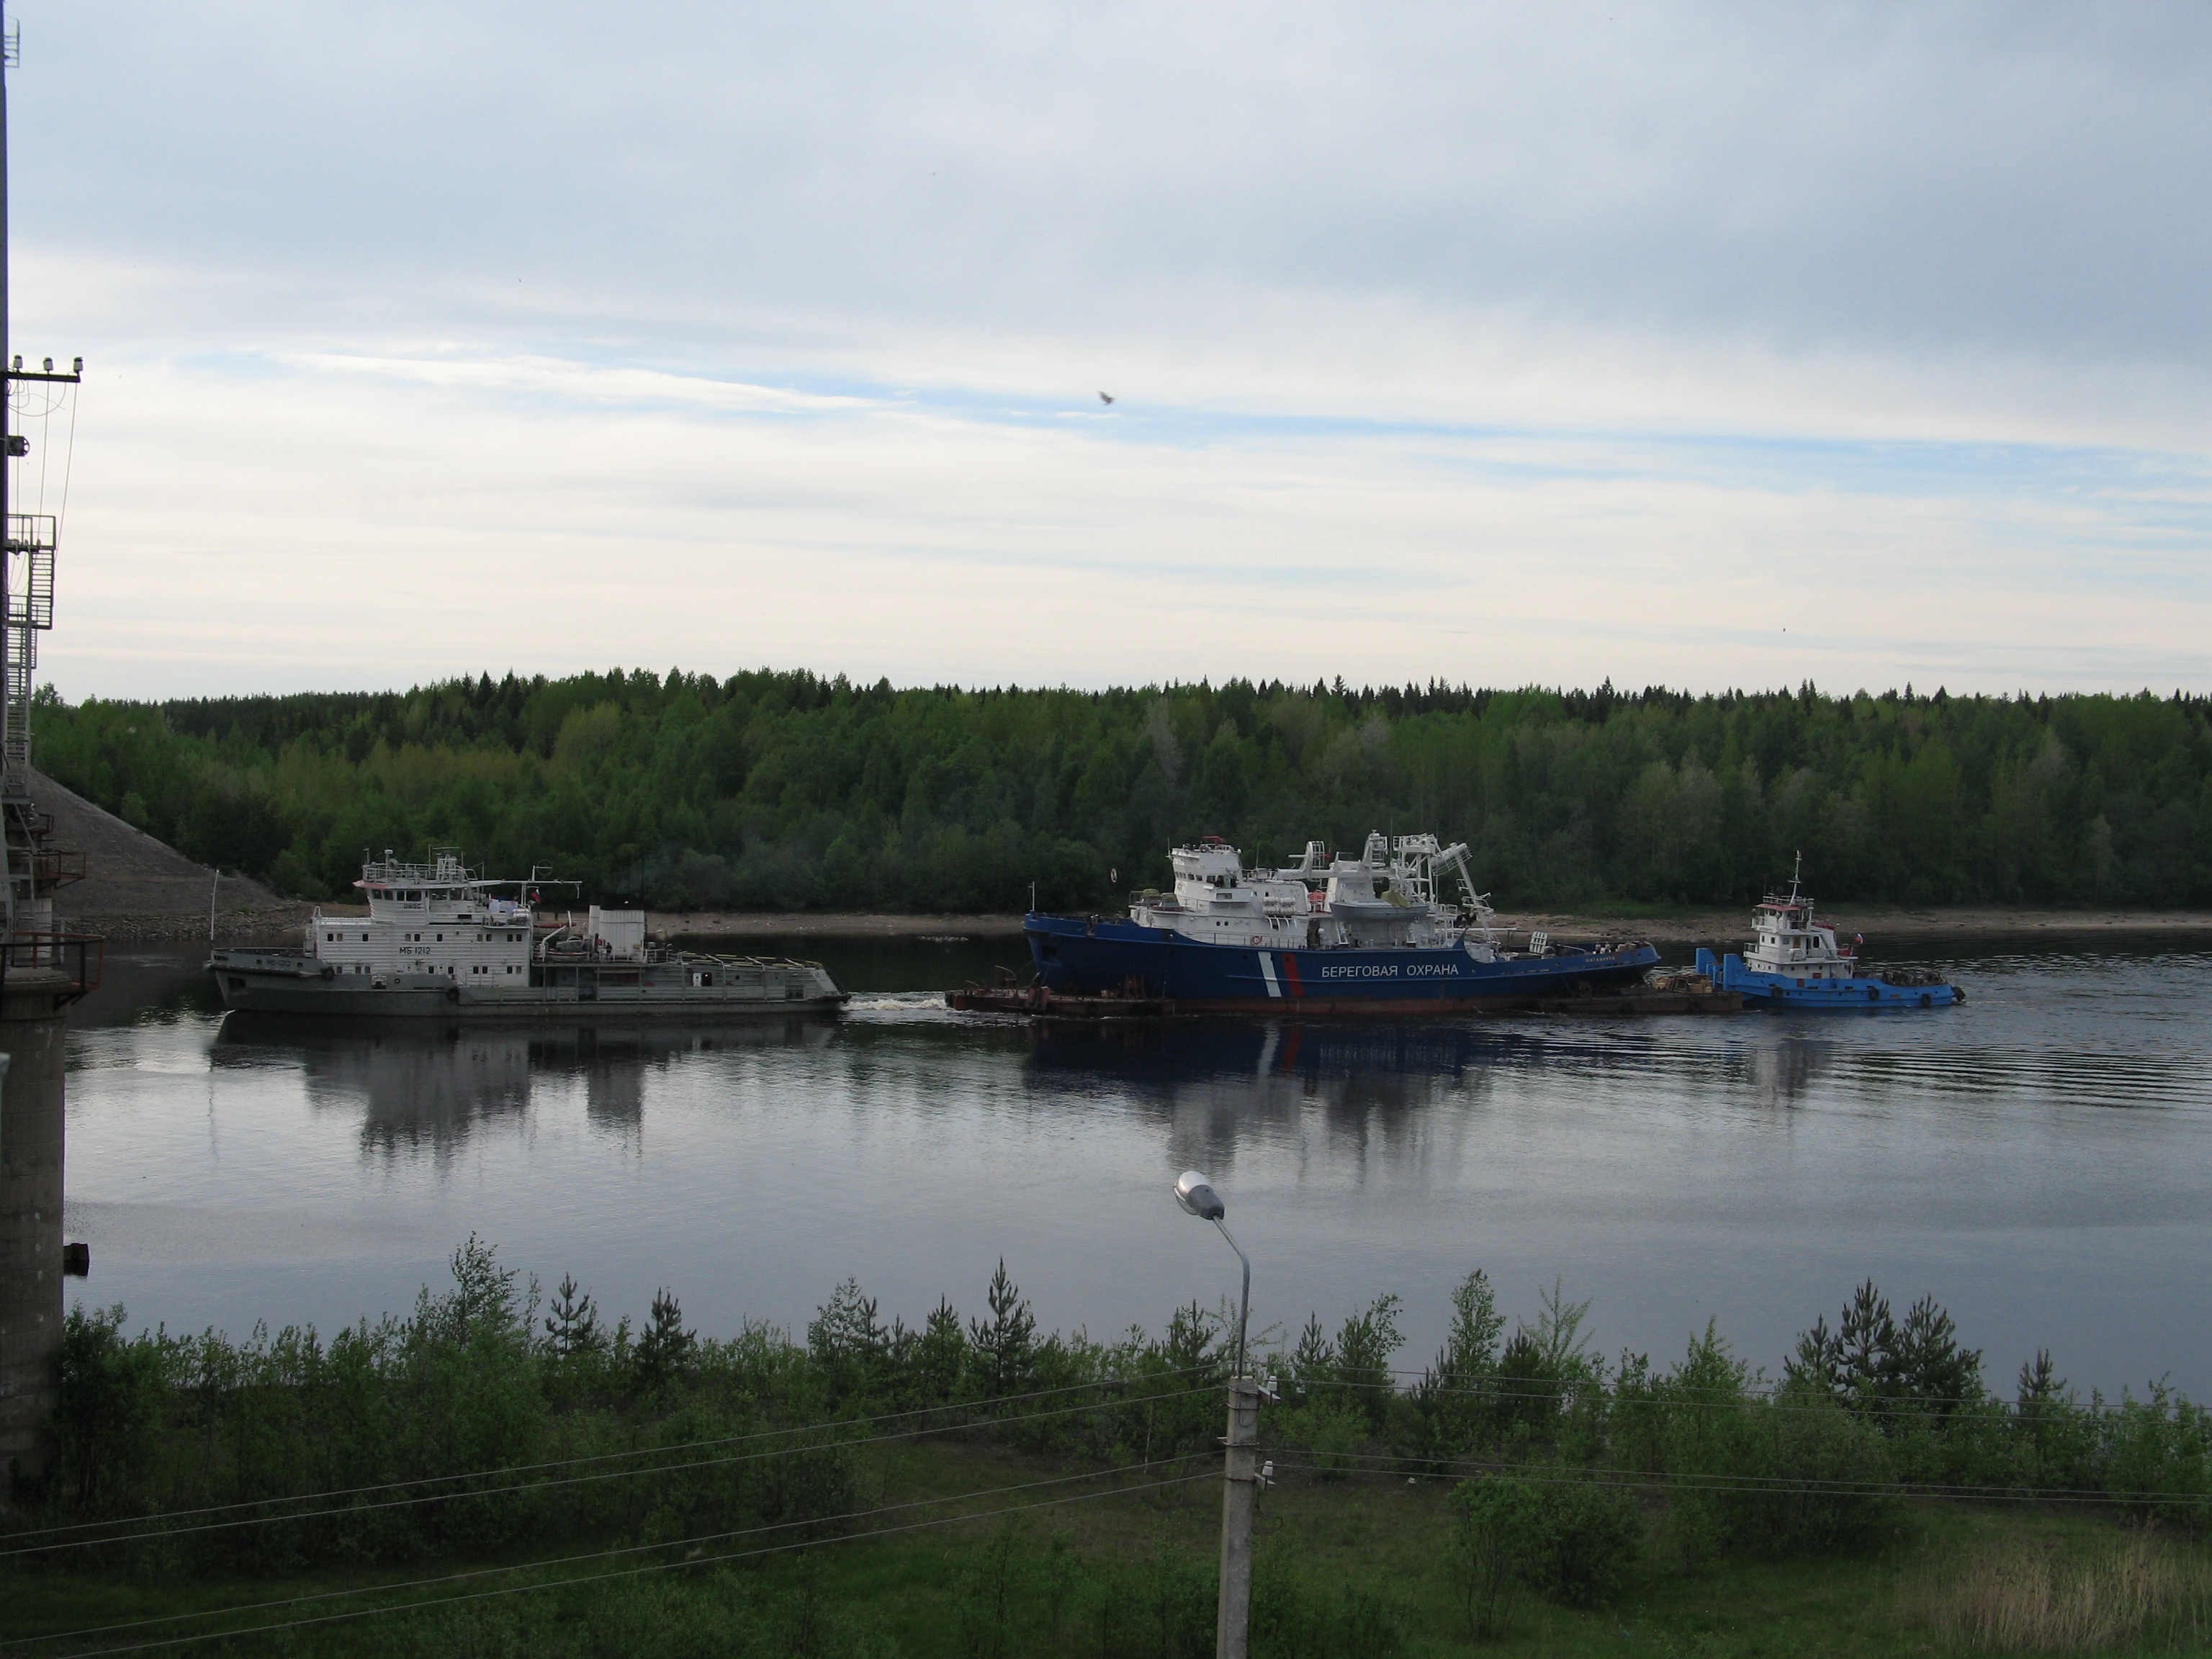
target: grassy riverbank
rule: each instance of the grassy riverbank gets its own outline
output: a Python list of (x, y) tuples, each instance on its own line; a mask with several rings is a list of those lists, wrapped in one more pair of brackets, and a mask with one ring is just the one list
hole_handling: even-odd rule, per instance
[[(0, 1580), (0, 1636), (36, 1656), (210, 1630), (239, 1633), (198, 1650), (312, 1656), (589, 1656), (854, 1659), (1037, 1656), (1042, 1659), (1200, 1659), (1211, 1654), (1219, 1485), (1210, 1479), (877, 1538), (854, 1537), (781, 1554), (618, 1577), (635, 1559), (538, 1565), (514, 1557), (452, 1555), (411, 1571), (284, 1571), (182, 1578), (80, 1571), (15, 1572)], [(1651, 1655), (1718, 1659), (1817, 1654), (1844, 1659), (2002, 1652), (2202, 1653), (2212, 1638), (2212, 1553), (2195, 1540), (2060, 1508), (1912, 1500), (1879, 1547), (1814, 1559), (1680, 1561), (1666, 1536), (1663, 1509), (1646, 1506), (1646, 1554), (1601, 1605), (1579, 1605), (1518, 1589), (1480, 1637), (1474, 1633), (1449, 1480), (1285, 1475), (1263, 1495), (1258, 1522), (1254, 1652), (1264, 1659), (1403, 1659), (1483, 1655), (1516, 1659)], [(862, 1482), (877, 1504), (902, 1506), (1065, 1479), (1066, 1462), (988, 1445), (899, 1448), (867, 1457)], [(930, 1516), (1035, 1499), (1033, 1493), (924, 1510)], [(54, 1644), (37, 1637), (119, 1625), (135, 1627)], [(469, 1574), (441, 1587), (422, 1578)]]
[[(884, 1322), (857, 1284), (839, 1286), (799, 1338), (768, 1325), (703, 1339), (665, 1292), (642, 1321), (605, 1322), (580, 1286), (526, 1290), (472, 1239), (410, 1316), (336, 1333), (125, 1336), (119, 1316), (70, 1316), (52, 1469), (20, 1486), (0, 1533), (0, 1638), (55, 1654), (229, 1632), (220, 1650), (444, 1655), (1197, 1656), (1210, 1651), (1224, 1354), (1222, 1323), (1194, 1306), (1113, 1340), (1042, 1332), (1002, 1269), (972, 1319), (942, 1303), (918, 1325)], [(1267, 1350), (1261, 1369), (1278, 1379), (1260, 1428), (1275, 1482), (1261, 1497), (1255, 1655), (1911, 1653), (2057, 1647), (2193, 1652), (2212, 1627), (2212, 1416), (2172, 1394), (2081, 1401), (2040, 1354), (2003, 1398), (1931, 1299), (1898, 1314), (1871, 1285), (1808, 1330), (1771, 1378), (1708, 1328), (1672, 1361), (1593, 1352), (1578, 1305), (1555, 1289), (1511, 1333), (1480, 1272), (1455, 1288), (1448, 1340), (1425, 1368), (1400, 1368), (1395, 1296)]]

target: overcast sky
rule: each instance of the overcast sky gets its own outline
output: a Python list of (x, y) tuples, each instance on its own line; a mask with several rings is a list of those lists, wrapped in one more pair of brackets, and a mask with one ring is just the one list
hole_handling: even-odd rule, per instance
[(88, 360), (75, 429), (32, 411), (18, 490), (51, 512), (69, 475), (58, 620), (40, 669), (70, 697), (402, 685), (465, 672), (784, 665), (901, 682), (1109, 684), (1235, 675), (1524, 684), (2212, 690), (2211, 7), (2196, 4), (879, 5), (196, 4), (22, 0), (22, 67), (10, 72), (15, 351)]

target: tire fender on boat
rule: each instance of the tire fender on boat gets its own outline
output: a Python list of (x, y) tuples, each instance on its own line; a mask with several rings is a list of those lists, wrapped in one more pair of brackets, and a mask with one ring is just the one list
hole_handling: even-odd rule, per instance
[(461, 994), (457, 986), (449, 986), (446, 993), (446, 999), (449, 1003), (457, 1004), (461, 1000)]
[(336, 975), (335, 968), (330, 965), (325, 965), (320, 971), (320, 977), (326, 981), (334, 979)]

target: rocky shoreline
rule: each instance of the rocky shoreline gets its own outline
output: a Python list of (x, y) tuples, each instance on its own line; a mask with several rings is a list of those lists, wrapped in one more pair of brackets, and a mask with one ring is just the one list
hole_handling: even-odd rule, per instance
[[(113, 944), (170, 943), (196, 940), (210, 943), (210, 921), (205, 909), (195, 914), (142, 912), (63, 916), (58, 924), (70, 933), (99, 934)], [(276, 940), (295, 945), (312, 907), (304, 903), (286, 904), (216, 912), (213, 942), (228, 944)]]

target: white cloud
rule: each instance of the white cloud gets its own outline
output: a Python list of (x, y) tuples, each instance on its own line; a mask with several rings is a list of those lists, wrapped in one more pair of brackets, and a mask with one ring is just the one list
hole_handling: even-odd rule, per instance
[(2207, 684), (2208, 221), (2195, 160), (2212, 137), (2212, 22), (2199, 8), (1960, 5), (1073, 8), (836, 4), (780, 14), (702, 7), (215, 5), (189, 15), (32, 0), (16, 76), (17, 349), (90, 359), (53, 672), (70, 693), (390, 683), (482, 668), (780, 662), (902, 678), (1117, 680), (1225, 673), (1722, 684)]
[(299, 360), (254, 377), (147, 362), (88, 388), (48, 669), (68, 696), (401, 683), (459, 672), (678, 664), (723, 672), (765, 662), (897, 680), (1106, 682), (1213, 675), (1694, 684), (1929, 683), (1973, 687), (2208, 683), (2212, 580), (2169, 554), (2173, 514), (2202, 526), (2208, 493), (2183, 478), (2099, 472), (2094, 493), (2034, 492), (1936, 466), (1946, 488), (1887, 492), (1852, 476), (1855, 451), (1748, 456), (1709, 444), (1358, 428), (1210, 430), (1197, 442), (1176, 422), (1004, 419), (915, 399), (795, 400), (671, 395), (659, 375), (610, 417), (607, 379), (585, 366), (466, 362), (459, 375)]

